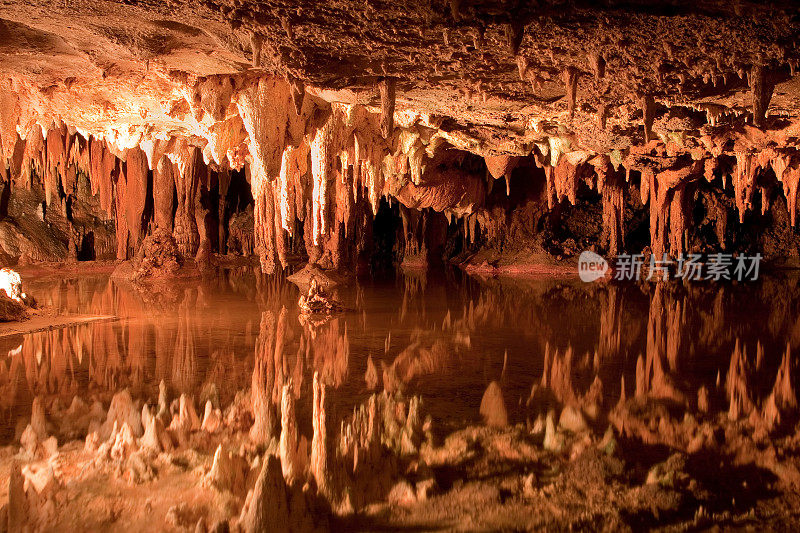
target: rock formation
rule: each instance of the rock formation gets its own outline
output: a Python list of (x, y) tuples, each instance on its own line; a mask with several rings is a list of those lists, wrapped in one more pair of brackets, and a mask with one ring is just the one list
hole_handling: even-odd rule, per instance
[[(4, 32), (20, 36), (3, 55), (2, 153), (11, 195), (42, 195), (41, 217), (58, 229), (46, 235), (50, 253), (25, 241), (19, 218), (0, 241), (12, 260), (78, 257), (134, 258), (146, 237), (158, 228), (172, 234), (183, 257), (203, 259), (225, 251), (248, 207), (232, 199), (244, 183), (252, 194), (253, 238), (236, 236), (235, 248), (258, 255), (265, 273), (286, 267), (295, 252), (327, 269), (353, 265), (364, 248), (372, 248), (370, 221), (386, 198), (413, 210), (433, 209), (439, 221), (459, 219), (468, 244), (499, 246), (515, 229), (513, 204), (529, 196), (513, 183), (541, 182), (538, 210), (562, 212), (561, 204), (581, 205), (583, 195), (600, 194), (602, 235), (595, 242), (610, 254), (648, 247), (658, 257), (696, 250), (699, 236), (688, 213), (711, 197), (732, 197), (741, 224), (751, 210), (786, 210), (794, 224), (798, 175), (793, 131), (799, 113), (792, 100), (798, 30), (777, 2), (735, 8), (717, 3), (707, 12), (681, 1), (682, 23), (647, 4), (629, 12), (601, 4), (562, 10), (548, 2), (538, 8), (522, 7), (496, 13), (483, 3), (442, 13), (421, 5), (399, 12), (394, 5), (362, 11), (344, 0), (335, 13), (359, 13), (333, 28), (310, 6), (297, 15), (276, 15), (248, 2), (236, 10), (213, 2), (206, 8), (181, 7), (156, 24), (147, 6), (115, 6), (128, 23), (123, 31), (108, 17), (35, 2), (0, 9)], [(630, 242), (625, 235), (634, 230), (626, 210), (649, 210), (649, 242)], [(421, 31), (403, 33), (402, 47), (381, 30), (384, 18)], [(716, 216), (718, 249), (730, 245), (727, 216)], [(408, 253), (438, 246), (429, 234), (405, 242)], [(112, 25), (131, 46), (123, 53), (109, 36)], [(509, 201), (495, 196), (493, 181), (503, 178)], [(203, 61), (182, 62), (178, 59), (199, 53)], [(87, 42), (94, 42), (92, 56), (82, 55)], [(651, 46), (651, 33), (664, 45)], [(39, 63), (47, 48), (47, 68)]]

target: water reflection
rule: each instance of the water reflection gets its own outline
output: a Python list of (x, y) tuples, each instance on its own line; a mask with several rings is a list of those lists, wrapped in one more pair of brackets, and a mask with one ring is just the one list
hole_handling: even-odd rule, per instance
[[(122, 320), (87, 324), (0, 339), (4, 359), (0, 365), (0, 425), (4, 442), (19, 437), (30, 417), (32, 400), (37, 396), (69, 406), (74, 396), (107, 403), (113, 393), (127, 387), (133, 395), (156, 405), (161, 380), (175, 397), (184, 393), (198, 400), (212, 390), (223, 408), (249, 390), (253, 419), (250, 435), (260, 440), (277, 432), (283, 386), (289, 384), (294, 392), (301, 434), (311, 437), (312, 378), (315, 371), (328, 389), (329, 419), (339, 420), (376, 390), (422, 395), (436, 423), (448, 427), (486, 419), (534, 424), (552, 404), (579, 406), (599, 427), (624, 399), (648, 397), (667, 401), (690, 410), (728, 412), (730, 417), (760, 416), (769, 427), (781, 423), (781, 414), (796, 407), (792, 355), (800, 339), (800, 290), (797, 277), (776, 277), (745, 285), (585, 285), (577, 281), (511, 281), (466, 279), (453, 272), (437, 276), (402, 276), (391, 282), (358, 284), (335, 291), (349, 311), (318, 324), (300, 320), (297, 303), (299, 291), (288, 282), (240, 269), (203, 282), (143, 291), (101, 276), (32, 281), (29, 289), (41, 303), (63, 313), (117, 314)], [(624, 418), (618, 409), (612, 420)]]

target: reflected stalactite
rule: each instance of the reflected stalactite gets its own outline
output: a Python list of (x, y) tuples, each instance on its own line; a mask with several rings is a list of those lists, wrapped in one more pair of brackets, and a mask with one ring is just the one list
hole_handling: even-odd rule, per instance
[[(300, 325), (296, 303), (299, 291), (283, 281), (246, 269), (207, 285), (177, 292), (177, 297), (155, 312), (141, 295), (113, 282), (60, 281), (41, 298), (56, 308), (114, 312), (133, 319), (76, 326), (22, 336), (0, 366), (0, 411), (7, 438), (19, 437), (27, 426), (31, 403), (37, 395), (55, 421), (66, 420), (63, 408), (79, 396), (89, 406), (95, 397), (106, 406), (112, 393), (129, 386), (134, 402), (154, 404), (155, 383), (162, 380), (177, 399), (174, 412), (167, 401), (161, 427), (148, 437), (155, 447), (160, 430), (176, 433), (179, 447), (191, 442), (196, 431), (217, 435), (233, 427), (249, 432), (258, 445), (274, 441), (287, 459), (289, 478), (308, 468), (328, 484), (328, 493), (337, 506), (357, 508), (371, 499), (360, 486), (380, 493), (386, 487), (365, 480), (391, 465), (388, 451), (371, 441), (369, 390), (383, 395), (424, 393), (429, 411), (437, 416), (476, 416), (482, 411), (492, 425), (539, 420), (552, 410), (554, 431), (578, 418), (598, 428), (610, 421), (624, 436), (692, 451), (713, 444), (706, 425), (718, 419), (778, 435), (792, 426), (797, 406), (791, 333), (796, 327), (789, 312), (797, 302), (795, 291), (784, 291), (782, 304), (766, 310), (762, 321), (721, 322), (719, 316), (733, 316), (737, 296), (731, 287), (675, 287), (652, 285), (647, 295), (642, 289), (612, 284), (594, 287), (555, 282), (533, 287), (464, 281), (453, 289), (431, 282), (398, 280), (389, 295), (398, 306), (402, 296), (405, 308), (375, 314), (376, 304), (385, 305), (387, 294), (376, 297), (369, 287), (339, 289), (344, 302), (356, 301), (357, 312), (338, 314), (320, 326)], [(88, 427), (87, 414), (76, 403), (76, 428)], [(761, 299), (782, 292), (766, 283), (755, 293)], [(231, 313), (231, 301), (217, 292), (243, 298), (242, 309)], [(687, 411), (697, 419), (688, 429), (680, 425)], [(349, 504), (342, 496), (342, 487), (354, 489)], [(245, 415), (232, 414), (238, 401)], [(630, 309), (649, 311), (639, 319)], [(722, 369), (718, 387), (713, 383), (718, 369)], [(317, 373), (317, 399), (311, 398)], [(312, 444), (303, 451), (303, 438)], [(359, 413), (349, 418), (354, 405)]]
[(682, 319), (681, 302), (666, 295), (666, 285), (659, 283), (655, 286), (650, 303), (647, 330), (647, 338), (644, 356), (640, 355), (636, 365), (636, 395), (670, 399), (680, 404), (685, 403), (685, 397), (675, 384), (670, 372), (677, 370), (683, 332), (685, 331)]
[(601, 293), (600, 327), (599, 336), (598, 356), (601, 362), (612, 359), (616, 356), (621, 353), (623, 345), (623, 311), (624, 305), (622, 292), (617, 286), (608, 286), (608, 290)]
[(196, 385), (198, 356), (196, 344), (198, 336), (198, 326), (196, 322), (196, 312), (197, 306), (195, 297), (187, 292), (183, 300), (178, 306), (178, 327), (174, 345), (174, 352), (172, 357), (171, 374), (171, 382), (180, 391), (193, 391)]
[(773, 388), (763, 407), (763, 417), (768, 427), (773, 429), (782, 423), (782, 418), (786, 415), (796, 416), (798, 404), (797, 395), (792, 377), (792, 370), (795, 366), (791, 354), (791, 349), (788, 343), (786, 349), (776, 376)]
[(737, 339), (735, 348), (731, 356), (730, 365), (725, 380), (725, 386), (728, 396), (729, 402), (728, 417), (732, 420), (736, 420), (743, 416), (747, 416), (754, 410), (754, 406), (751, 396), (751, 387), (748, 382), (749, 368), (750, 364), (747, 358), (747, 351)]
[(313, 389), (313, 399), (312, 422), (313, 432), (310, 459), (310, 471), (316, 482), (319, 492), (330, 499), (331, 493), (331, 485), (328, 468), (328, 451), (326, 410), (326, 386), (320, 378), (319, 373), (315, 371), (313, 377), (312, 385)]
[(267, 443), (274, 436), (275, 410), (273, 402), (273, 392), (275, 385), (275, 360), (276, 320), (273, 311), (263, 311), (261, 320), (260, 333), (256, 343), (254, 363), (251, 386), (251, 397), (254, 422), (250, 432), (250, 439), (259, 443)]
[(334, 317), (322, 325), (317, 327), (307, 324), (304, 328), (304, 341), (309, 350), (308, 354), (310, 363), (313, 369), (320, 374), (320, 378), (325, 384), (336, 388), (342, 385), (348, 377), (350, 362), (350, 343), (346, 321), (340, 317)]

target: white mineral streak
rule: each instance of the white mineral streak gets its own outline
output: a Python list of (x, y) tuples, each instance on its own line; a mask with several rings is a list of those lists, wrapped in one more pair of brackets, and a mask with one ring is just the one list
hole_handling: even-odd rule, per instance
[(21, 303), (26, 296), (22, 291), (21, 276), (15, 271), (8, 268), (2, 268), (0, 271), (0, 290), (4, 291), (8, 297)]

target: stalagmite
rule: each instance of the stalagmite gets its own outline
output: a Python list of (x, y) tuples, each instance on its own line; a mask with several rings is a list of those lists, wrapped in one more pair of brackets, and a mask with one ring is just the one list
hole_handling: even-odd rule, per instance
[(112, 432), (113, 426), (127, 424), (132, 431), (135, 437), (140, 437), (143, 433), (141, 413), (132, 399), (129, 391), (126, 389), (115, 394), (111, 401), (105, 422), (101, 431), (101, 439), (107, 439)]
[(482, 398), (480, 406), (480, 413), (488, 426), (497, 427), (503, 427), (507, 426), (509, 422), (507, 410), (504, 402), (502, 390), (498, 382), (492, 381), (487, 388)]
[(373, 361), (371, 354), (367, 361), (367, 369), (365, 373), (365, 381), (366, 385), (369, 390), (376, 390), (379, 385), (379, 377), (378, 372), (376, 366)]
[(219, 444), (216, 449), (213, 458), (211, 467), (205, 478), (207, 482), (219, 490), (223, 491), (227, 490), (235, 493), (242, 491), (246, 488), (245, 477), (245, 473), (248, 467), (247, 462), (244, 457), (224, 449), (222, 444)]
[(188, 433), (199, 430), (201, 426), (201, 421), (195, 409), (193, 400), (185, 394), (181, 394), (179, 401), (179, 407), (178, 412), (174, 417), (169, 429)]
[(144, 449), (153, 451), (157, 453), (168, 450), (173, 446), (165, 431), (164, 424), (160, 418), (156, 416), (150, 415), (149, 410), (146, 410), (147, 406), (143, 407), (143, 415), (144, 433), (140, 441), (140, 445)]
[(264, 463), (253, 490), (246, 502), (239, 521), (241, 528), (248, 533), (256, 533), (266, 531), (278, 532), (290, 532), (290, 518), (288, 498), (286, 484), (282, 476), (280, 461), (273, 455), (269, 455), (265, 458)]
[(205, 406), (204, 413), (200, 429), (203, 431), (210, 433), (217, 433), (222, 427), (222, 415), (220, 409), (214, 409), (210, 400), (207, 400)]

